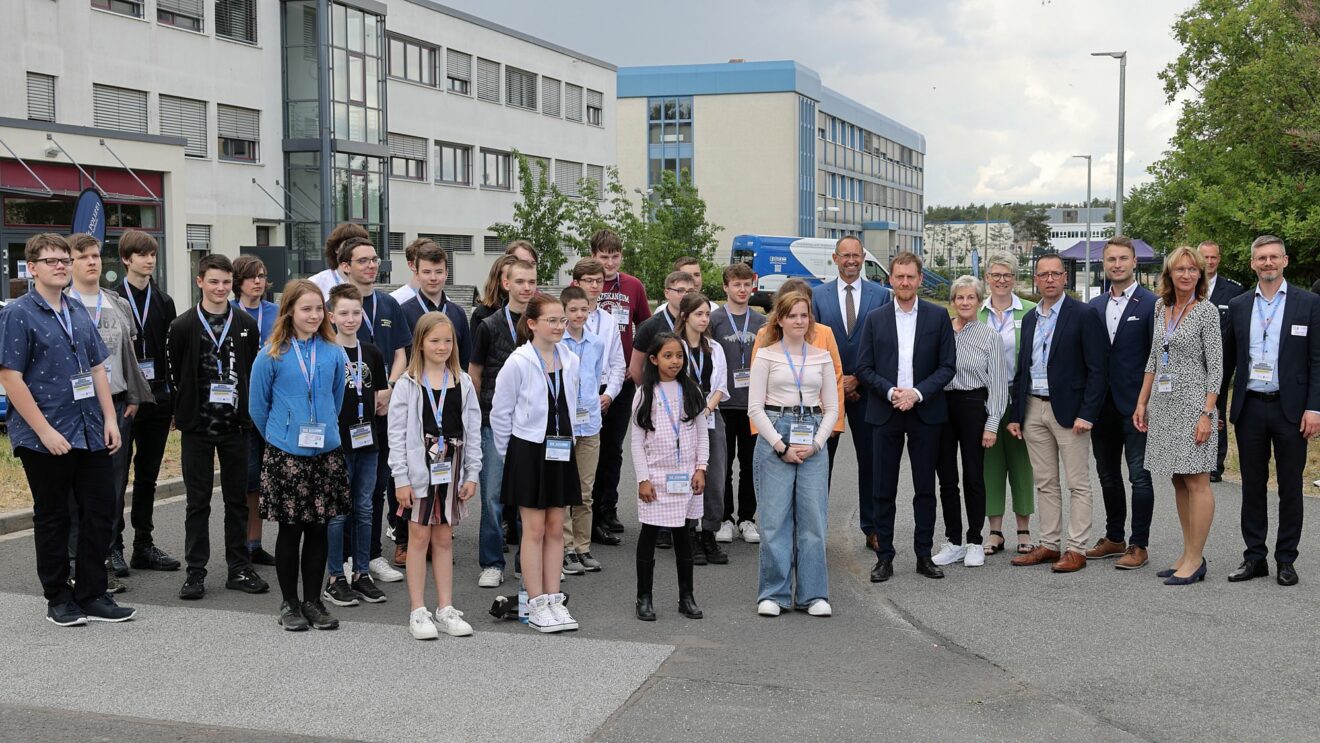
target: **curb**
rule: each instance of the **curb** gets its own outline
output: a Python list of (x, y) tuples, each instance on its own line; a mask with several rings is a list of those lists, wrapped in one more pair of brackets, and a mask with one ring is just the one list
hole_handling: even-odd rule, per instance
[[(33, 528), (33, 511), (31, 508), (0, 514), (0, 535), (4, 535)], [(184, 494), (185, 488), (182, 477), (180, 477), (158, 482), (155, 497), (156, 501)], [(131, 504), (133, 490), (130, 486), (125, 495), (125, 501)]]

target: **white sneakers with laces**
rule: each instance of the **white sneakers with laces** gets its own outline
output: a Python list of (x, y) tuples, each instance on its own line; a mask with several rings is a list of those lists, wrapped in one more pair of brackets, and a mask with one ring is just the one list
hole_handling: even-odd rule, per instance
[(967, 547), (960, 545), (954, 545), (950, 542), (946, 542), (938, 553), (931, 558), (935, 565), (940, 566), (946, 566), (958, 561), (962, 561), (967, 555)]
[(757, 614), (764, 617), (775, 617), (779, 616), (781, 612), (781, 607), (775, 601), (769, 600), (761, 600), (757, 606)]
[(735, 525), (733, 521), (724, 521), (715, 534), (715, 541), (722, 543), (731, 543), (734, 537)]
[(435, 618), (440, 630), (453, 637), (471, 636), (473, 632), (471, 625), (462, 619), (463, 613), (451, 605), (442, 608), (438, 608), (435, 612)]
[(554, 616), (557, 628), (556, 631), (575, 631), (579, 629), (579, 624), (572, 616), (567, 609), (565, 604), (566, 596), (562, 593), (550, 594), (550, 610)]
[(409, 625), (410, 633), (415, 640), (432, 640), (438, 638), (438, 631), (431, 619), (430, 611), (425, 607), (418, 607), (410, 612)]
[(742, 539), (747, 543), (752, 544), (756, 544), (760, 543), (761, 539), (759, 532), (754, 521), (744, 521), (738, 527)]
[(966, 548), (966, 553), (963, 564), (967, 567), (979, 567), (985, 565), (985, 552), (983, 544), (969, 544)]
[(812, 616), (817, 617), (828, 617), (832, 616), (832, 608), (827, 600), (821, 599), (815, 602), (808, 608), (807, 613)]
[[(404, 580), (404, 574), (392, 567), (384, 557), (378, 557), (368, 562), (369, 573), (375, 581), (384, 583), (399, 582)], [(346, 573), (346, 575), (351, 575), (351, 573)]]
[(557, 627), (557, 620), (554, 613), (550, 607), (551, 597), (547, 594), (528, 599), (528, 626), (542, 633), (551, 633), (559, 631)]
[(489, 567), (483, 569), (479, 575), (478, 586), (485, 588), (494, 588), (500, 586), (504, 580), (502, 569), (495, 567)]

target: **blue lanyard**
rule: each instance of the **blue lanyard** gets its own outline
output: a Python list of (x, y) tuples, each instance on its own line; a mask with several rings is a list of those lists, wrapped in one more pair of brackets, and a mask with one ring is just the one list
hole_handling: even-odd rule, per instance
[[(584, 333), (583, 341), (579, 342), (575, 340), (566, 332), (564, 339), (569, 345), (570, 349), (577, 355), (581, 364), (585, 369), (587, 360), (584, 354), (584, 350), (590, 350), (591, 346)], [(584, 408), (588, 407), (585, 402), (583, 395), (585, 387), (580, 382), (577, 397), (577, 406)]]
[(442, 290), (441, 301), (437, 303), (430, 303), (428, 298), (418, 289), (414, 291), (424, 311), (438, 311), (442, 312), (446, 301)]
[[(1060, 309), (1059, 307), (1055, 307), (1053, 312), (1047, 317), (1037, 310), (1038, 320), (1034, 335), (1034, 344), (1039, 344), (1041, 349), (1038, 355), (1033, 347), (1033, 364), (1047, 365), (1049, 354), (1049, 344), (1056, 326)], [(1042, 337), (1042, 332), (1048, 323), (1049, 330)]]
[(673, 413), (670, 403), (663, 387), (663, 382), (660, 382), (655, 385), (658, 392), (667, 417), (675, 436), (676, 452), (676, 458), (681, 464), (681, 429), (677, 419)]
[(799, 415), (803, 414), (805, 410), (804, 400), (802, 388), (806, 364), (805, 364), (807, 349), (807, 344), (804, 339), (801, 352), (802, 362), (802, 367), (800, 370), (794, 365), (790, 355), (782, 339), (781, 340), (781, 348), (789, 365), (799, 396)]
[[(557, 376), (547, 370), (539, 350), (532, 348), (546, 378), (546, 384), (552, 396), (551, 406), (554, 419), (554, 430), (557, 436), (559, 432), (558, 405), (562, 372), (558, 349), (556, 346), (553, 351), (553, 364), (561, 374)], [(508, 311), (506, 306), (506, 316)]]
[(1167, 368), (1169, 361), (1169, 353), (1170, 341), (1175, 334), (1183, 318), (1190, 307), (1190, 302), (1184, 306), (1182, 311), (1175, 316), (1171, 328), (1166, 318), (1164, 333), (1162, 360), (1163, 365)]
[(374, 340), (374, 326), (375, 322), (374, 318), (377, 310), (377, 304), (375, 292), (373, 291), (371, 295), (372, 303), (372, 308), (370, 313), (366, 313), (365, 302), (365, 296), (363, 302), (364, 315), (367, 319), (367, 326), (373, 340)]
[(442, 379), (442, 386), (438, 401), (435, 396), (434, 392), (430, 387), (427, 375), (423, 371), (422, 380), (422, 385), (432, 405), (432, 411), (439, 438), (444, 439), (442, 420), (445, 401), (449, 384), (449, 370), (446, 365)]
[[(99, 328), (99, 322), (102, 315), (102, 308), (104, 296), (102, 292), (98, 290), (95, 315), (93, 315), (94, 325)], [(71, 288), (70, 291), (76, 291)]]
[(356, 347), (357, 359), (354, 365), (354, 370), (352, 377), (358, 400), (357, 407), (358, 421), (365, 421), (364, 413), (362, 376), (362, 347), (360, 343)]
[(226, 379), (223, 364), (223, 345), (230, 330), (233, 319), (232, 307), (227, 314), (224, 326), (218, 340), (203, 314), (199, 304), (195, 309), (198, 318), (204, 330), (213, 342), (216, 352), (218, 372), (219, 376), (222, 380)]
[(694, 358), (691, 347), (684, 341), (684, 349), (691, 367), (695, 372), (695, 380), (699, 386), (702, 384), (702, 376), (704, 371), (705, 361), (705, 356), (698, 348), (698, 352)]
[(735, 334), (740, 350), (740, 369), (747, 368), (746, 351), (746, 338), (750, 324), (750, 307), (744, 315), (744, 320), (743, 327), (740, 331), (737, 327), (735, 316), (731, 313), (727, 313), (730, 320), (731, 327), (735, 330)]
[(1281, 303), (1279, 302), (1280, 296), (1284, 292), (1276, 293), (1275, 299), (1266, 303), (1272, 310), (1267, 318), (1261, 308), (1261, 301), (1263, 297), (1258, 293), (1255, 298), (1255, 305), (1259, 323), (1263, 330), (1262, 345), (1267, 347), (1269, 329)]
[(661, 309), (661, 313), (664, 319), (668, 325), (671, 332), (673, 332), (675, 327), (674, 320), (670, 315), (667, 307)]
[(1008, 328), (1013, 322), (1013, 310), (1011, 306), (1003, 312), (1007, 319), (1001, 320), (996, 320), (996, 312), (992, 306), (987, 306), (987, 312), (988, 318), (992, 327), (1002, 336), (1004, 330)]
[(152, 284), (149, 280), (143, 307), (140, 313), (134, 300), (131, 285), (125, 276), (124, 281), (125, 290), (135, 319), (137, 321), (142, 342), (143, 352), (144, 357), (146, 354), (146, 343), (145, 322), (148, 316), (151, 304), (152, 290)]
[[(314, 380), (316, 365), (316, 346), (315, 337), (301, 344), (296, 339), (292, 342), (295, 353), (303, 376), (308, 386), (308, 400), (310, 412), (310, 422), (316, 423), (316, 414), (314, 396), (315, 385)], [(310, 346), (310, 363), (311, 371), (308, 370), (308, 365), (304, 359), (304, 354), (308, 346)]]
[[(503, 308), (503, 310), (506, 320), (507, 325), (510, 331), (512, 339), (516, 346), (518, 339), (515, 324), (512, 319), (510, 311), (507, 304)], [(543, 361), (542, 363), (543, 369), (544, 367)], [(556, 352), (556, 359), (557, 357), (557, 350)]]
[(79, 364), (80, 373), (87, 370), (78, 356), (72, 320), (68, 305), (63, 294), (60, 294), (60, 312), (56, 312), (55, 316), (61, 327), (68, 337), (70, 341), (70, 345), (75, 357)]

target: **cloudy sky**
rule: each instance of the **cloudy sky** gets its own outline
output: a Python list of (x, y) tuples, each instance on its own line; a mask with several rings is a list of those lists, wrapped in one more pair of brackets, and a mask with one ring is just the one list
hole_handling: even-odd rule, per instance
[(446, 4), (621, 66), (717, 62), (735, 58), (751, 60), (793, 59), (817, 71), (826, 85), (922, 132), (927, 138), (926, 197), (927, 205), (1015, 200), (1080, 201), (1086, 197), (1086, 166), (1072, 154), (1094, 155), (1093, 194), (1107, 198), (1114, 194), (1117, 141), (1118, 61), (1088, 56), (1093, 51), (1128, 50), (1125, 187), (1144, 181), (1146, 166), (1160, 157), (1176, 125), (1177, 105), (1167, 105), (1158, 74), (1179, 52), (1170, 25), (1191, 0), (896, 0), (671, 0), (643, 3), (624, 0), (440, 0)]

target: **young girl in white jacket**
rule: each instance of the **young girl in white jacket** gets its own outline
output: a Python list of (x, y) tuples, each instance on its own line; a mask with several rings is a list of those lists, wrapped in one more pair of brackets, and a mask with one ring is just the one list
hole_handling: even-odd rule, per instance
[[(475, 495), (481, 467), (481, 415), (476, 391), (469, 376), (460, 370), (453, 324), (443, 313), (426, 313), (416, 324), (409, 370), (395, 383), (388, 414), (389, 462), (401, 516), (408, 514), (409, 548), (406, 572), (412, 610), (408, 624), (414, 638), (421, 640), (438, 638), (437, 626), (450, 636), (469, 636), (473, 631), (452, 602), (452, 530), (466, 515), (466, 503)], [(434, 623), (424, 601), (427, 549), (432, 551), (432, 569), (438, 600)]]

